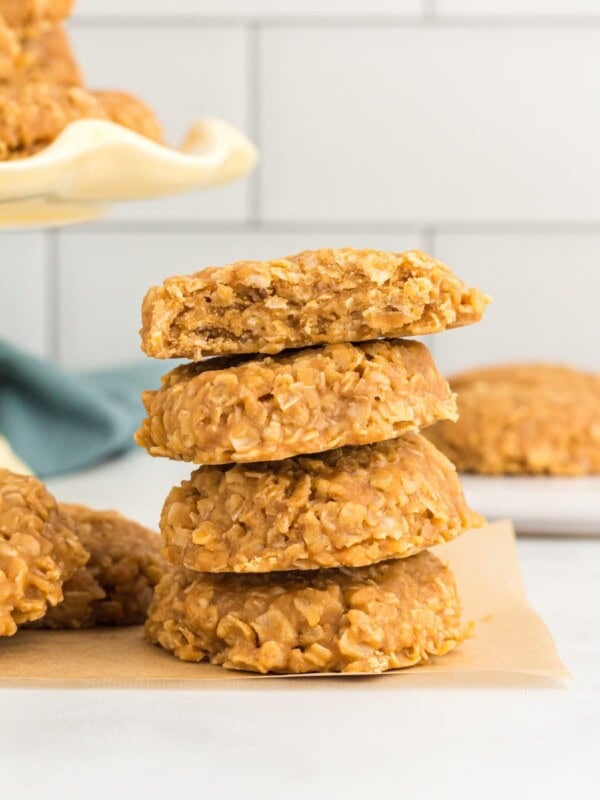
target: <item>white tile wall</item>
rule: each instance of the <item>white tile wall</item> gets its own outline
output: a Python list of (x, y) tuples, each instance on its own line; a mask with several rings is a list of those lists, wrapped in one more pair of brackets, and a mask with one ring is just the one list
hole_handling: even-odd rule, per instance
[(195, 115), (220, 115), (257, 139), (264, 159), (253, 180), (218, 191), (120, 208), (108, 222), (57, 233), (0, 234), (0, 334), (73, 368), (121, 363), (141, 357), (138, 347), (139, 305), (148, 286), (167, 275), (239, 258), (276, 256), (310, 247), (351, 244), (396, 249), (421, 246), (450, 263), (458, 273), (489, 290), (496, 298), (482, 326), (430, 338), (443, 369), (449, 372), (481, 362), (519, 358), (561, 358), (600, 370), (600, 329), (596, 310), (600, 289), (600, 28), (593, 19), (600, 14), (598, 0), (202, 0), (81, 0), (70, 31), (91, 85), (129, 88), (154, 105), (165, 123), (168, 138), (175, 143)]
[(46, 242), (43, 234), (0, 233), (0, 338), (25, 349), (38, 356), (50, 356), (51, 340), (49, 333), (49, 305), (51, 301), (46, 260), (47, 251)]
[(361, 0), (173, 0), (169, 3), (159, 0), (80, 0), (78, 4), (78, 15), (83, 16), (149, 15), (166, 16), (178, 14), (202, 17), (214, 15), (240, 15), (255, 17), (266, 16), (270, 17), (348, 15), (367, 16), (380, 14), (391, 15), (407, 15), (420, 14), (422, 10), (422, 0), (370, 0), (369, 4)]
[(453, 331), (433, 337), (440, 367), (449, 374), (478, 364), (519, 360), (551, 360), (576, 364), (585, 368), (600, 370), (600, 234), (569, 234), (545, 233), (534, 235), (440, 235), (436, 237), (434, 250), (474, 285), (483, 287), (493, 298), (483, 321), (475, 327)]
[[(164, 125), (167, 141), (179, 144), (193, 119), (205, 116), (220, 116), (244, 130), (248, 129), (246, 93), (247, 66), (246, 31), (241, 27), (212, 28), (204, 29), (166, 26), (156, 29), (130, 27), (119, 29), (95, 26), (91, 28), (74, 29), (71, 34), (76, 51), (85, 73), (88, 85), (101, 88), (121, 88), (136, 93), (154, 108)], [(142, 203), (132, 203), (120, 208), (114, 216), (119, 219), (212, 221), (225, 219), (244, 220), (247, 214), (247, 188), (244, 183), (211, 191)]]
[(262, 173), (262, 210), (267, 220), (403, 220), (435, 224), (440, 221), (559, 220), (598, 219), (600, 215), (600, 160), (597, 156), (600, 137), (600, 29), (559, 30), (421, 27), (414, 29), (354, 28), (334, 32), (326, 29), (264, 30), (261, 42), (261, 82), (263, 89), (261, 136), (264, 154)]
[(563, 17), (580, 15), (585, 16), (600, 16), (600, 5), (597, 0), (435, 0), (437, 12), (441, 15), (494, 16), (537, 16), (541, 17), (556, 16)]
[(60, 279), (61, 312), (59, 326), (59, 360), (65, 365), (84, 368), (91, 363), (99, 365), (128, 362), (141, 357), (139, 348), (140, 304), (147, 289), (171, 274), (192, 272), (204, 267), (244, 258), (265, 258), (281, 256), (301, 250), (327, 246), (381, 247), (400, 250), (422, 246), (422, 241), (417, 231), (383, 235), (354, 233), (350, 234), (335, 234), (315, 231), (307, 233), (247, 233), (166, 234), (147, 232), (138, 234), (126, 233), (70, 233), (62, 236)]

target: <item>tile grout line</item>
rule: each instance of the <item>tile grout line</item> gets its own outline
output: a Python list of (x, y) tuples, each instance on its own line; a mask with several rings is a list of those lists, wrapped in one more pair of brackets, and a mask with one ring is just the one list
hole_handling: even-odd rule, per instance
[(59, 319), (60, 313), (60, 286), (59, 265), (60, 257), (59, 234), (58, 230), (48, 230), (46, 234), (46, 273), (47, 277), (46, 292), (46, 319), (45, 323), (47, 342), (46, 355), (55, 363), (59, 361), (60, 353)]
[(356, 232), (390, 234), (396, 232), (435, 232), (435, 234), (475, 236), (480, 235), (524, 235), (528, 236), (545, 235), (600, 235), (600, 222), (562, 222), (558, 221), (534, 222), (499, 221), (467, 222), (434, 221), (426, 224), (421, 220), (395, 221), (308, 220), (288, 220), (272, 222), (257, 218), (247, 221), (220, 221), (200, 223), (190, 220), (154, 220), (100, 221), (91, 226), (81, 226), (75, 235), (90, 235), (108, 233), (139, 234), (143, 233), (170, 234), (215, 234), (232, 233), (249, 234), (330, 232), (335, 233), (349, 233)]
[(142, 16), (97, 16), (73, 17), (68, 24), (74, 29), (121, 28), (125, 29), (190, 28), (203, 29), (254, 26), (295, 29), (320, 28), (360, 29), (369, 28), (432, 28), (499, 29), (550, 29), (579, 30), (596, 29), (600, 27), (600, 15), (545, 16), (525, 15), (521, 16), (445, 15), (437, 13), (435, 0), (422, 0), (422, 10), (420, 15), (376, 15), (343, 17), (329, 16), (284, 16), (270, 15), (209, 16), (179, 15), (159, 16), (150, 14)]
[(423, 21), (425, 24), (430, 23), (435, 19), (437, 15), (436, 0), (421, 0), (422, 8)]
[[(260, 24), (252, 23), (246, 27), (246, 67), (247, 71), (246, 82), (246, 111), (250, 137), (261, 155), (261, 130), (260, 121), (261, 107), (260, 84)], [(246, 191), (248, 220), (250, 226), (258, 225), (261, 215), (261, 190), (259, 173), (260, 169), (260, 161), (258, 167), (248, 179)]]

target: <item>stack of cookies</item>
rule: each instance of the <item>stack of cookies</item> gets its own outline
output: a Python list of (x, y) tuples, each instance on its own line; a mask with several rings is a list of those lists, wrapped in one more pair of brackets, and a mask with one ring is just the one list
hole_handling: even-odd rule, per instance
[(440, 420), (456, 419), (456, 400), (424, 345), (397, 337), (428, 334), (480, 320), (488, 299), (480, 290), (468, 288), (444, 265), (421, 252), (394, 253), (347, 249), (325, 249), (268, 262), (247, 261), (171, 279), (149, 291), (143, 305), (142, 347), (149, 357), (193, 359), (164, 376), (161, 388), (143, 395), (147, 416), (135, 438), (151, 455), (203, 464), (166, 499), (161, 519), (165, 557), (172, 566), (157, 588), (146, 627), (150, 640), (190, 662), (206, 659), (229, 668), (267, 672), (376, 672), (412, 665), (452, 650), (467, 634), (452, 574), (427, 548), (448, 541), (484, 521), (467, 506), (453, 465), (418, 431)]
[(75, 0), (0, 0), (0, 161), (30, 156), (49, 145), (69, 123), (82, 118), (95, 118), (113, 121), (160, 142), (162, 136), (160, 126), (151, 110), (136, 98), (119, 91), (89, 91), (83, 88), (83, 79), (62, 24), (73, 8)]

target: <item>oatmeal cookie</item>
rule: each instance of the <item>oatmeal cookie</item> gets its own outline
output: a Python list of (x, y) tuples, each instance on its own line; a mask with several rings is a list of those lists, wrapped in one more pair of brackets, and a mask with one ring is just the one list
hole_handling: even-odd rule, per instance
[(80, 87), (83, 83), (83, 77), (74, 57), (67, 34), (62, 27), (58, 26), (36, 32), (30, 32), (20, 38), (20, 56), (18, 60), (16, 72), (12, 78), (22, 81), (38, 82), (75, 87)]
[(247, 575), (214, 575), (194, 572), (180, 568), (166, 574), (157, 588), (146, 627), (148, 638), (185, 661), (201, 661), (207, 658), (213, 663), (229, 668), (263, 673), (354, 672), (378, 673), (427, 661), (430, 656), (446, 654), (468, 635), (468, 627), (460, 623), (461, 606), (450, 570), (429, 552), (425, 551), (413, 557), (361, 568)]
[(12, 85), (0, 86), (0, 160), (30, 156), (49, 145), (68, 124), (77, 120), (89, 118), (109, 120), (129, 127), (141, 134), (154, 138), (160, 135), (157, 121), (150, 119), (151, 112), (139, 101), (121, 93), (96, 91), (92, 92), (80, 88), (43, 83), (27, 83)]
[(9, 26), (16, 28), (21, 28), (38, 25), (42, 23), (59, 23), (69, 16), (72, 12), (75, 0), (0, 0), (0, 14)]
[(433, 333), (475, 322), (480, 319), (489, 299), (477, 289), (467, 287), (442, 263), (419, 251), (400, 253), (345, 248), (308, 251), (274, 261), (242, 261), (226, 266), (209, 268), (190, 276), (175, 276), (148, 291), (142, 307), (142, 348), (147, 355), (158, 358), (185, 357), (196, 361), (207, 355), (267, 353), (274, 354), (286, 349), (329, 343), (350, 342)]
[(18, 36), (16, 32), (6, 24), (0, 15), (0, 82), (12, 79), (17, 71), (21, 52), (21, 44)]
[(339, 567), (357, 567), (393, 558), (412, 556), (426, 548), (451, 540), (466, 530), (483, 525), (483, 518), (468, 508), (456, 472), (450, 461), (418, 433), (387, 442), (326, 452), (318, 456), (247, 465), (201, 467), (169, 494), (162, 513), (161, 528), (166, 546), (163, 554), (172, 564), (203, 572), (262, 572)]
[(154, 112), (142, 101), (128, 93), (111, 90), (97, 90), (92, 93), (99, 101), (110, 120), (157, 142), (162, 142), (163, 136), (161, 127)]
[(53, 496), (47, 492), (42, 483), (33, 477), (20, 475), (0, 469), (0, 637), (15, 634), (18, 625), (41, 618), (49, 607), (57, 604), (63, 599), (62, 584), (85, 564), (89, 556), (76, 534), (73, 524), (59, 509)]
[(438, 373), (428, 350), (418, 342), (398, 340), (355, 345), (340, 344), (251, 359), (210, 359), (204, 362), (180, 366), (165, 376), (160, 390), (144, 392), (143, 399), (148, 415), (134, 439), (152, 455), (204, 464), (277, 460), (300, 454), (320, 452), (351, 444), (365, 444), (394, 438), (442, 419), (455, 418), (455, 400), (446, 381)]
[(108, 119), (108, 115), (104, 110), (99, 100), (87, 91), (78, 87), (68, 87), (42, 83), (13, 84), (0, 87), (0, 160), (31, 155), (51, 143), (69, 123), (79, 119), (90, 118)]
[(440, 423), (429, 429), (426, 434), (462, 471), (489, 474), (542, 474), (571, 476), (600, 473), (600, 375), (581, 372), (564, 366), (544, 364), (518, 364), (470, 371), (451, 379), (453, 388), (457, 391), (460, 418), (456, 424)]
[(140, 624), (144, 622), (154, 589), (162, 575), (164, 565), (160, 554), (161, 540), (159, 535), (113, 511), (94, 511), (83, 506), (60, 504), (61, 511), (74, 521), (77, 533), (83, 545), (91, 556), (86, 566), (79, 569), (63, 586), (64, 601), (49, 611), (39, 623), (39, 627), (55, 629), (66, 628), (87, 628), (97, 626), (118, 626)]

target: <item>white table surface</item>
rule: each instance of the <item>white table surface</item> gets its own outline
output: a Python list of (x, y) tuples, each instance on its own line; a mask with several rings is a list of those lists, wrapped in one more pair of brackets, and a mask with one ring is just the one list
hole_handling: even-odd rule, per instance
[[(600, 784), (600, 539), (530, 538), (519, 541), (521, 561), (532, 604), (543, 615), (574, 678), (565, 684), (490, 675), (483, 686), (469, 678), (413, 676), (404, 688), (387, 689), (385, 679), (365, 685), (336, 680), (242, 682), (199, 689), (105, 690), (0, 689), (0, 797), (7, 800), (156, 798), (258, 798), (266, 800), (378, 798), (488, 800), (496, 798), (535, 799), (598, 796)], [(189, 471), (186, 466), (148, 459), (141, 453), (90, 473), (53, 481), (49, 485), (62, 499), (104, 506), (112, 505), (149, 523), (155, 519), (167, 489)]]

